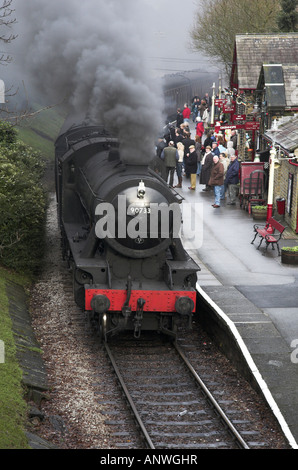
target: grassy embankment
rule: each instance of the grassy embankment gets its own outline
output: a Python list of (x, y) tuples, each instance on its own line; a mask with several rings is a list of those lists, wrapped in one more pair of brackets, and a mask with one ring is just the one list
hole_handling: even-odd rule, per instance
[(27, 440), (24, 432), (26, 420), (27, 405), (23, 397), (24, 393), (22, 382), (22, 372), (16, 358), (16, 349), (12, 329), (12, 324), (9, 312), (9, 305), (6, 293), (6, 280), (11, 280), (25, 287), (28, 286), (28, 279), (0, 267), (0, 339), (4, 344), (4, 363), (0, 363), (0, 449), (19, 449), (28, 448)]
[[(29, 448), (25, 434), (27, 415), (27, 404), (24, 398), (24, 391), (22, 383), (22, 372), (16, 358), (16, 348), (12, 328), (12, 324), (9, 312), (9, 302), (6, 292), (6, 281), (11, 280), (16, 283), (21, 285), (25, 288), (29, 287), (32, 280), (31, 276), (16, 273), (4, 268), (0, 266), (0, 339), (4, 344), (5, 352), (4, 359), (4, 363), (0, 363), (0, 449), (24, 449)], [(18, 129), (18, 138), (35, 150), (40, 151), (47, 162), (53, 162), (54, 158), (54, 141), (62, 124), (64, 119), (62, 114), (57, 109), (53, 108), (42, 112), (34, 117), (27, 126)], [(38, 104), (34, 108), (39, 109)]]
[[(65, 112), (59, 107), (54, 107), (52, 108), (46, 109), (36, 114), (26, 122), (22, 122), (20, 127), (18, 127), (18, 133), (19, 139), (23, 141), (26, 144), (30, 146), (35, 150), (41, 152), (44, 157), (47, 161), (54, 161), (54, 143), (65, 118)], [(36, 103), (32, 105), (33, 113), (43, 108), (38, 104)]]

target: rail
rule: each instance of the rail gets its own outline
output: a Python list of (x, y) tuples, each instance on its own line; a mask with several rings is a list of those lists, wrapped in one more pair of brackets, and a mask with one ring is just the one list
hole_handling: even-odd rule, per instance
[[(180, 359), (191, 374), (203, 395), (215, 412), (235, 442), (238, 447), (245, 449), (249, 449), (249, 447), (227, 416), (205, 384), (193, 367), (178, 344), (175, 342), (173, 345)], [(145, 441), (147, 447), (151, 449), (155, 449), (154, 445), (143, 421), (140, 415), (132, 397), (127, 387), (124, 379), (111, 350), (108, 344), (105, 341), (104, 345), (105, 349), (116, 375), (124, 394)]]
[(141, 418), (138, 412), (131, 396), (126, 386), (125, 382), (115, 361), (112, 353), (106, 341), (104, 344), (105, 348), (113, 367), (125, 395), (131, 409), (144, 437), (145, 441), (150, 449), (155, 449), (151, 439)]
[(190, 363), (179, 346), (175, 342), (174, 346), (177, 352), (180, 356), (196, 381), (209, 401), (215, 409), (221, 418), (228, 427), (231, 432), (241, 447), (245, 449), (249, 449), (249, 447), (238, 432), (234, 426), (215, 399), (199, 376)]

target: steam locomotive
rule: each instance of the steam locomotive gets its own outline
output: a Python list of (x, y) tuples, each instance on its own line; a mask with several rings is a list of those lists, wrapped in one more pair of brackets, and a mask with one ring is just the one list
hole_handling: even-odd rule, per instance
[(91, 321), (97, 325), (100, 337), (104, 341), (123, 330), (131, 330), (136, 338), (140, 337), (142, 331), (149, 330), (158, 331), (174, 336), (180, 322), (190, 326), (192, 315), (196, 308), (196, 283), (199, 267), (183, 248), (178, 229), (181, 223), (181, 214), (178, 196), (152, 169), (145, 165), (130, 165), (121, 161), (118, 140), (102, 125), (95, 125), (87, 119), (82, 121), (70, 120), (66, 121), (55, 144), (55, 171), (58, 217), (61, 234), (63, 256), (72, 267), (74, 298), (77, 304), (88, 313)]

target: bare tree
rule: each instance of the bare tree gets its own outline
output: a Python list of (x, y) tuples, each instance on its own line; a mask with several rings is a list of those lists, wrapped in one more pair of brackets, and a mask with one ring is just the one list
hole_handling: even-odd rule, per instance
[[(47, 106), (35, 111), (30, 110), (29, 101), (25, 110), (19, 111), (7, 105), (8, 99), (17, 94), (19, 90), (14, 90), (13, 87), (3, 90), (4, 84), (2, 80), (0, 80), (0, 117), (2, 121), (8, 121), (12, 126), (17, 126), (21, 123), (25, 122), (45, 110), (55, 107), (57, 105)], [(13, 16), (15, 10), (13, 8), (13, 0), (2, 0), (2, 4), (0, 7), (0, 43), (8, 44), (17, 38), (17, 35), (11, 32), (13, 26), (18, 21)], [(0, 52), (0, 65), (7, 65), (12, 61), (12, 57), (4, 52)], [(4, 94), (6, 99), (2, 100)]]
[(280, 0), (201, 0), (196, 14), (195, 25), (190, 33), (193, 49), (203, 52), (224, 64), (227, 75), (230, 74), (233, 56), (233, 49), (236, 34), (242, 33), (267, 33), (277, 31), (277, 23), (276, 21), (277, 13), (280, 9)]
[[(12, 25), (16, 23), (16, 19), (12, 17), (14, 11), (12, 8), (12, 0), (3, 0), (2, 6), (0, 6), (0, 41), (6, 44), (11, 43), (17, 36), (12, 33), (7, 34), (7, 30), (11, 29)], [(12, 61), (12, 57), (8, 55), (4, 53), (0, 56), (0, 64), (6, 64)]]

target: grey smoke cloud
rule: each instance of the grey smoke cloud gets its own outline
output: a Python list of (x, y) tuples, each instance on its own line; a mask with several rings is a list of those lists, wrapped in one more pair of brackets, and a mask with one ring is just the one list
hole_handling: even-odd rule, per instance
[(134, 0), (65, 0), (61, 1), (35, 0), (16, 0), (15, 5), (18, 21), (17, 60), (20, 70), (25, 71), (30, 83), (53, 104), (65, 98), (71, 107), (77, 112), (89, 112), (92, 117), (99, 121), (103, 121), (107, 127), (116, 127), (122, 146), (122, 158), (138, 164), (143, 157), (147, 162), (151, 158), (155, 138), (162, 125), (162, 111), (163, 102), (161, 88), (157, 81), (153, 80), (146, 66), (144, 51), (146, 40), (143, 29), (137, 19), (141, 17), (140, 4)]

